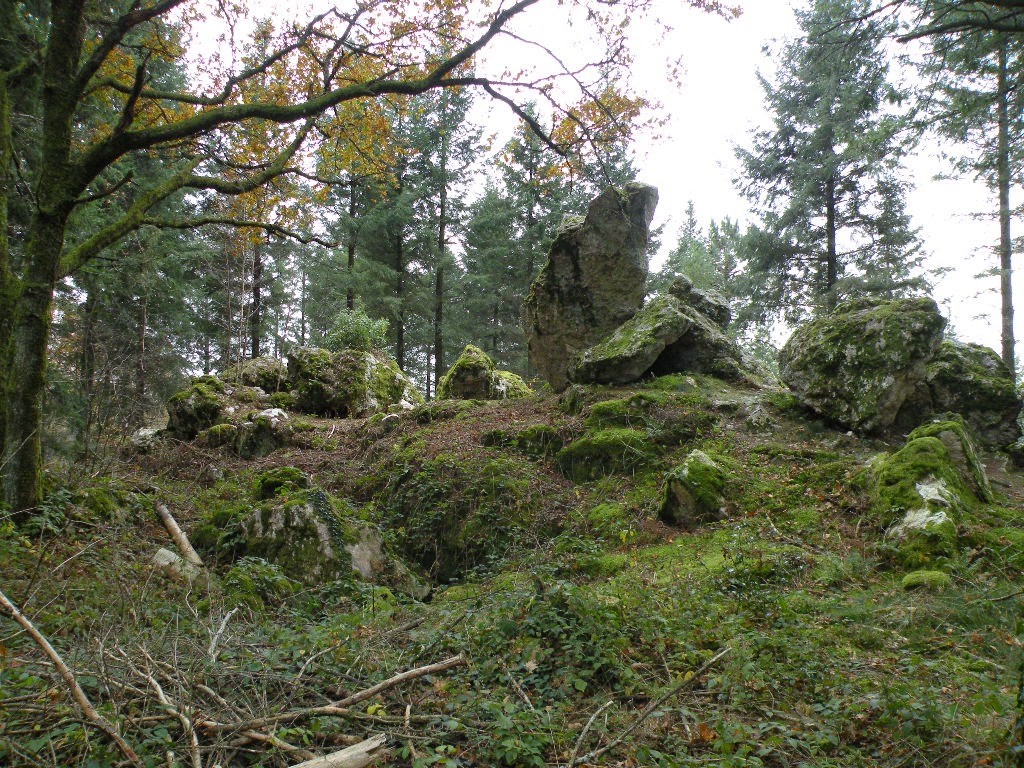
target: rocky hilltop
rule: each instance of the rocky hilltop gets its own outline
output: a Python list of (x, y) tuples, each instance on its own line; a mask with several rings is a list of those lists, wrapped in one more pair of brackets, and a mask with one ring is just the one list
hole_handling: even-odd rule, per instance
[[(170, 400), (168, 429), (139, 436), (102, 478), (87, 477), (54, 491), (37, 517), (0, 537), (3, 578), (95, 702), (148, 764), (302, 765), (325, 753), (340, 762), (308, 765), (483, 766), (839, 766), (1012, 765), (1023, 736), (1017, 717), (1024, 580), (1024, 478), (1010, 457), (1019, 443), (1020, 399), (988, 351), (942, 339), (944, 323), (930, 299), (850, 303), (798, 330), (782, 354), (782, 383), (747, 360), (728, 338), (728, 307), (681, 280), (668, 294), (634, 302), (596, 334), (552, 354), (553, 388), (534, 391), (472, 346), (443, 380), (445, 398), (424, 404), (387, 356), (375, 352), (295, 350), (287, 364), (265, 359), (195, 382)], [(0, 750), (5, 765), (110, 765), (124, 758), (108, 738), (79, 724), (78, 711), (24, 636), (7, 636), (0, 647)], [(652, 194), (639, 187), (636, 218), (642, 223)], [(190, 554), (166, 519), (172, 518), (194, 551)], [(576, 227), (573, 243), (593, 240)]]

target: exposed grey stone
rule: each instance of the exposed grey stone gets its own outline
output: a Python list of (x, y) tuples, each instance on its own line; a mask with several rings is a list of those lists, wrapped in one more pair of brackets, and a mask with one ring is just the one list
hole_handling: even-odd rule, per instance
[(927, 385), (930, 397), (931, 410), (936, 413), (953, 412), (961, 415), (981, 442), (1004, 448), (1020, 437), (1019, 419), (1022, 406), (1013, 375), (994, 350), (977, 344), (967, 344), (956, 341), (944, 341), (935, 357), (927, 366)]
[(883, 431), (893, 425), (903, 405), (925, 380), (927, 363), (932, 360), (939, 346), (946, 323), (933, 299), (917, 298), (886, 301), (860, 300), (843, 304), (833, 313), (805, 324), (795, 331), (780, 353), (780, 370), (782, 378), (801, 402), (826, 417), (846, 427), (865, 432)]
[(731, 320), (731, 312), (726, 299), (715, 291), (697, 289), (687, 277), (681, 275), (673, 281), (667, 292), (710, 319), (721, 329), (725, 331)]

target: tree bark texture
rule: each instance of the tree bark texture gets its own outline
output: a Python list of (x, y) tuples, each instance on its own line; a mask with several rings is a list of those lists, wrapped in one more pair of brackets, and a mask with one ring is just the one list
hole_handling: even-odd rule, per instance
[(997, 87), (998, 94), (997, 111), (998, 132), (997, 143), (997, 178), (999, 207), (1000, 240), (999, 244), (1001, 315), (1001, 357), (1011, 371), (1015, 371), (1014, 313), (1012, 293), (1012, 256), (1010, 187), (1011, 181), (1009, 151), (1009, 97), (1007, 51), (1007, 42), (1004, 37), (998, 52), (998, 64)]

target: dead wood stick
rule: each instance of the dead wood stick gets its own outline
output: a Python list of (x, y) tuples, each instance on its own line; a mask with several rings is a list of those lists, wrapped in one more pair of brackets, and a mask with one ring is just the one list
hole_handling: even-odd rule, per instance
[(609, 700), (594, 712), (591, 716), (581, 732), (574, 747), (572, 755), (567, 764), (569, 766), (573, 766), (584, 742), (586, 736), (593, 724), (603, 711), (613, 705), (614, 701)]
[(387, 741), (386, 735), (381, 734), (342, 750), (294, 765), (292, 768), (363, 768), (387, 754), (385, 748)]
[(46, 638), (4, 593), (0, 590), (0, 605), (25, 631), (40, 648), (53, 664), (88, 722), (106, 735), (115, 743), (126, 759), (136, 766), (143, 767), (143, 763), (137, 754), (123, 738), (114, 725), (100, 714), (92, 704), (70, 669)]
[(199, 567), (204, 567), (204, 563), (192, 546), (188, 538), (168, 509), (163, 503), (157, 503), (155, 507), (166, 529), (182, 554), (185, 560)]
[(272, 734), (265, 734), (255, 731), (250, 730), (242, 732), (241, 736), (247, 741), (256, 741), (269, 744), (285, 752), (307, 761), (312, 759), (316, 759), (316, 754), (300, 747), (295, 746), (287, 742)]
[(608, 744), (568, 763), (566, 768), (571, 768), (575, 765), (586, 762), (590, 762), (612, 749), (619, 744), (631, 733), (635, 730), (666, 700), (699, 681), (700, 676), (724, 657), (731, 652), (731, 648), (727, 647), (700, 666), (696, 671), (684, 677), (682, 681), (671, 687), (664, 693), (650, 703), (636, 719)]
[(430, 674), (446, 670), (469, 663), (463, 653), (445, 660), (400, 673), (378, 684), (329, 705), (290, 711), (244, 722), (224, 723), (208, 720), (195, 724), (204, 730), (218, 732), (244, 730), (260, 730), (270, 726), (285, 723), (291, 723), (316, 717), (330, 716), (343, 717), (353, 714), (347, 707), (365, 700), (383, 691), (408, 681)]
[(458, 655), (436, 663), (412, 669), (398, 674), (378, 684), (333, 703), (333, 707), (347, 707), (373, 697), (378, 693), (401, 684), (410, 680), (463, 665), (469, 662), (463, 654)]

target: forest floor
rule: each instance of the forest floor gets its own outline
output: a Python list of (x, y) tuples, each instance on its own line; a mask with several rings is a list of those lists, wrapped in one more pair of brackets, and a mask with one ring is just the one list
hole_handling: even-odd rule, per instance
[[(0, 586), (61, 653), (101, 715), (115, 724), (146, 766), (287, 766), (385, 733), (388, 766), (808, 766), (1021, 766), (1012, 745), (1024, 635), (1024, 475), (996, 453), (983, 456), (998, 501), (975, 508), (960, 526), (960, 556), (942, 565), (951, 581), (934, 589), (906, 590), (864, 477), (869, 458), (901, 447), (902, 439), (867, 439), (831, 429), (781, 392), (754, 392), (702, 377), (667, 377), (646, 387), (608, 388), (508, 402), (440, 402), (385, 420), (314, 419), (299, 443), (252, 462), (192, 443), (168, 443), (146, 454), (123, 453), (99, 473), (54, 472), (47, 504), (28, 524), (0, 523)], [(380, 527), (386, 544), (433, 581), (433, 592), (422, 602), (355, 578), (304, 588), (262, 561), (241, 557), (223, 535), (213, 544), (194, 536), (210, 576), (192, 584), (169, 580), (149, 564), (157, 547), (174, 548), (152, 506), (166, 503), (190, 537), (214, 521), (225, 530), (262, 503), (251, 490), (260, 472), (294, 466), (361, 519)], [(14, 766), (106, 766), (124, 763), (124, 756), (102, 732), (89, 726), (38, 647), (6, 619), (0, 626), (0, 764)], [(665, 474), (696, 448), (714, 456), (727, 468), (725, 518), (686, 532), (659, 521)], [(601, 426), (646, 439), (610, 457), (596, 452), (573, 466), (559, 459), (558, 446), (579, 443)], [(409, 669), (421, 671), (351, 704), (323, 709)], [(451, 666), (422, 674), (423, 666), (452, 659)]]

